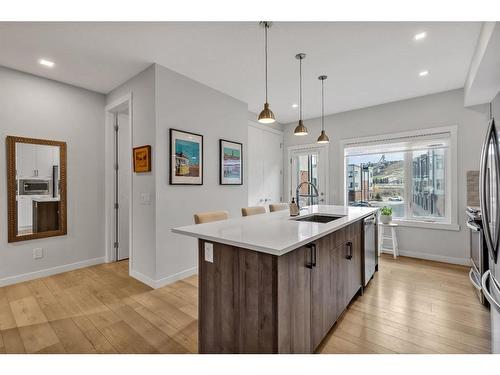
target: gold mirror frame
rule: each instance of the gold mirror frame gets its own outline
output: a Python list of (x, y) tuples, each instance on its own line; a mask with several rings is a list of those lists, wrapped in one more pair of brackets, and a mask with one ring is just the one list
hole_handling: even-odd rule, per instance
[[(11, 136), (7, 136), (6, 140), (7, 156), (7, 185), (8, 203), (7, 207), (8, 211), (8, 243), (51, 237), (67, 235), (67, 172), (66, 168), (67, 154), (67, 149), (66, 142), (30, 138)], [(16, 198), (16, 143), (23, 143), (39, 145), (56, 146), (60, 148), (60, 180), (60, 229), (24, 235), (17, 235), (18, 213)]]

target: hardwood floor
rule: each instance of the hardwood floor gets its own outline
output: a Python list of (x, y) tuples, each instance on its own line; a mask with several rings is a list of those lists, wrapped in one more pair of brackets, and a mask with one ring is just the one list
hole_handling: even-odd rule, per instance
[[(0, 353), (197, 353), (197, 276), (191, 277), (168, 286), (155, 290), (128, 276), (128, 262), (94, 266), (57, 275), (0, 288)], [(402, 257), (396, 260), (384, 255), (380, 262), (380, 269), (362, 296), (355, 299), (319, 347), (318, 353), (490, 353), (489, 311), (480, 305), (468, 280), (468, 268)]]

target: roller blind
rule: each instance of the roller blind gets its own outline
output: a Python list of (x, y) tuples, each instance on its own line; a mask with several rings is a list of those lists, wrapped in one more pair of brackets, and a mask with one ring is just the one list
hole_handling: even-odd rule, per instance
[(352, 142), (345, 144), (345, 157), (394, 152), (400, 152), (449, 148), (451, 137), (451, 132), (441, 132), (439, 133), (425, 134), (413, 136), (396, 137), (392, 138), (388, 137), (368, 141)]

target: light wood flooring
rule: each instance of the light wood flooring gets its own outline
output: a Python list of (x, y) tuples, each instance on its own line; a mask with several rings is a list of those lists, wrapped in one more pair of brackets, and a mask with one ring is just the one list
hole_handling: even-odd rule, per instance
[[(0, 288), (0, 353), (197, 353), (197, 276), (191, 277), (168, 286), (155, 290), (128, 276), (128, 262), (100, 265)], [(354, 300), (319, 348), (318, 353), (486, 353), (490, 352), (489, 311), (480, 305), (468, 280), (468, 268), (402, 257), (396, 260), (384, 255), (380, 262), (380, 270), (369, 285), (364, 295)]]

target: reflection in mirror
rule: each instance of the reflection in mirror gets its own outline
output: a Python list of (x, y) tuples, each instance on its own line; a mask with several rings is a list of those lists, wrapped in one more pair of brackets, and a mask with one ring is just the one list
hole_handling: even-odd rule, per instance
[(65, 163), (66, 147), (65, 142), (39, 140), (15, 137), (7, 137), (8, 165), (9, 219), (9, 242), (60, 235), (66, 234), (66, 191), (65, 180), (66, 167)]

